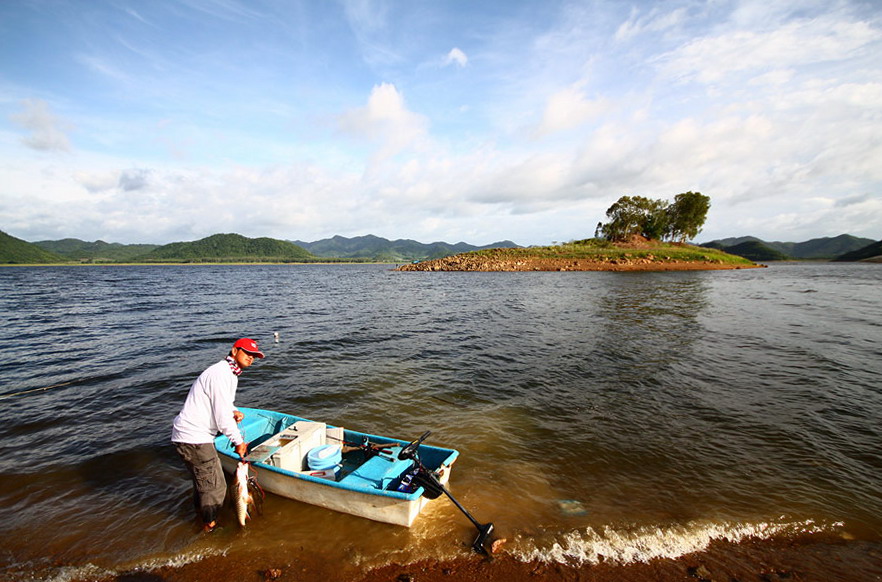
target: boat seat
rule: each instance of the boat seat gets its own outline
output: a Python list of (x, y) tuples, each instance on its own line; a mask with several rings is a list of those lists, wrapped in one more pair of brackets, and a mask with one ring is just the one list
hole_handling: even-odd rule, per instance
[(394, 447), (389, 449), (393, 454), (389, 456), (378, 455), (370, 459), (342, 478), (341, 483), (365, 488), (387, 490), (400, 478), (401, 474), (413, 466), (412, 460), (398, 460), (397, 455), (402, 447)]

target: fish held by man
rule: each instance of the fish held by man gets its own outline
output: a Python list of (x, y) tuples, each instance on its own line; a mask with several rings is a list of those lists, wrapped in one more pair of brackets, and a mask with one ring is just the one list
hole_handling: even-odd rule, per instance
[(261, 509), (263, 499), (265, 495), (257, 481), (256, 477), (249, 475), (249, 464), (245, 462), (239, 462), (237, 466), (231, 486), (233, 503), (237, 521), (241, 527), (245, 527), (247, 520), (251, 518), (252, 514), (252, 507), (259, 513)]

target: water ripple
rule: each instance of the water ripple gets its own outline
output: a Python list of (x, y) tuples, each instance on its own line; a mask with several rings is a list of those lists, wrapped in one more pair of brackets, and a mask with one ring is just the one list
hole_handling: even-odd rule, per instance
[[(464, 505), (495, 522), (516, 553), (561, 560), (601, 555), (624, 560), (679, 552), (680, 545), (745, 532), (783, 536), (803, 526), (875, 540), (882, 539), (882, 465), (878, 453), (882, 400), (879, 328), (882, 324), (881, 269), (857, 265), (810, 264), (737, 272), (659, 273), (396, 273), (383, 266), (229, 266), (0, 269), (0, 332), (6, 340), (0, 370), (0, 432), (5, 448), (0, 461), (0, 505), (11, 543), (9, 563), (40, 564), (46, 551), (72, 566), (111, 568), (122, 562), (190, 551), (193, 537), (187, 479), (168, 443), (171, 422), (196, 374), (223, 356), (236, 337), (254, 336), (268, 355), (242, 376), (237, 400), (243, 405), (279, 409), (379, 434), (411, 437), (431, 428), (434, 442), (461, 450), (451, 485)], [(468, 523), (449, 505), (437, 504), (412, 533), (274, 499), (274, 513), (255, 523), (245, 543), (276, 547), (270, 533), (284, 526), (301, 545), (317, 522), (326, 525), (313, 543), (343, 535), (349, 556), (389, 556), (389, 539), (419, 555), (449, 552), (451, 535), (469, 538)], [(650, 547), (656, 530), (662, 532), (657, 552)], [(44, 539), (44, 523), (60, 525)]]

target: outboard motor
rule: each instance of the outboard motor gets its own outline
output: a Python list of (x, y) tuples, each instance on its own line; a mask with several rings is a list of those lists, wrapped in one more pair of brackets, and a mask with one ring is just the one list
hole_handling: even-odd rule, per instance
[(423, 496), (429, 499), (435, 499), (444, 493), (466, 516), (478, 530), (478, 535), (472, 545), (474, 550), (485, 555), (490, 555), (485, 546), (488, 539), (494, 530), (493, 523), (480, 524), (450, 493), (438, 480), (436, 476), (420, 462), (418, 451), (420, 445), (432, 432), (426, 431), (420, 438), (410, 443), (399, 452), (398, 456), (399, 460), (413, 460), (416, 471), (411, 481), (414, 485), (423, 487)]

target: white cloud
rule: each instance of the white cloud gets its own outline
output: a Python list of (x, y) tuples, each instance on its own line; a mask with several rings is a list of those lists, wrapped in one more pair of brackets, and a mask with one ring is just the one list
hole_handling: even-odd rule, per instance
[(139, 21), (144, 24), (151, 24), (139, 13), (135, 10), (130, 8), (126, 8), (122, 9), (128, 14)]
[(455, 64), (461, 68), (466, 66), (468, 63), (468, 58), (466, 54), (460, 49), (455, 47), (448, 53), (446, 57), (444, 62), (444, 66)]
[(79, 184), (92, 194), (112, 192), (129, 192), (150, 189), (153, 180), (157, 174), (156, 170), (141, 168), (128, 168), (120, 170), (114, 170), (98, 172), (76, 171), (72, 173), (73, 181)]
[(829, 16), (785, 23), (780, 26), (758, 31), (754, 30), (736, 29), (697, 38), (656, 58), (663, 75), (686, 82), (693, 81), (708, 84), (724, 81), (733, 82), (731, 75), (745, 71), (769, 71), (846, 59), (870, 44), (882, 40), (882, 33), (864, 21), (848, 22)]
[(42, 151), (70, 151), (71, 147), (66, 132), (71, 129), (71, 125), (53, 114), (45, 101), (38, 99), (28, 99), (23, 102), (24, 111), (11, 116), (12, 121), (30, 132), (28, 136), (21, 138), (21, 142), (30, 148)]
[(408, 110), (403, 97), (393, 84), (384, 83), (374, 87), (366, 105), (349, 111), (339, 117), (339, 127), (352, 135), (366, 138), (378, 144), (377, 161), (382, 161), (394, 156), (406, 148), (416, 146), (427, 136), (428, 120), (423, 116)]
[(121, 172), (119, 178), (118, 184), (120, 189), (127, 192), (141, 190), (147, 189), (152, 172), (145, 169), (129, 169)]
[(92, 193), (98, 193), (110, 190), (116, 187), (119, 183), (119, 172), (113, 171), (102, 172), (88, 171), (75, 171), (72, 176), (75, 181)]
[(783, 88), (794, 79), (796, 73), (794, 69), (777, 69), (759, 75), (751, 79), (747, 84), (760, 87), (778, 87)]
[(111, 63), (108, 59), (95, 55), (80, 54), (75, 56), (75, 60), (86, 67), (90, 72), (99, 74), (116, 81), (131, 82), (131, 75), (130, 75)]
[(847, 197), (834, 201), (833, 204), (836, 207), (843, 208), (862, 204), (866, 202), (874, 200), (878, 201), (879, 196), (872, 196), (868, 193), (865, 193)]
[(589, 100), (581, 89), (575, 85), (557, 92), (550, 96), (547, 103), (539, 126), (535, 133), (540, 136), (577, 127), (590, 120), (595, 119), (611, 108), (603, 99)]
[(677, 8), (668, 12), (660, 7), (655, 7), (646, 15), (641, 15), (638, 9), (632, 7), (630, 18), (616, 29), (615, 37), (616, 41), (627, 41), (647, 32), (661, 32), (678, 27), (683, 24), (687, 13), (686, 8)]
[(380, 2), (369, 0), (350, 0), (343, 3), (346, 20), (353, 34), (359, 48), (361, 58), (370, 66), (384, 66), (401, 62), (405, 59), (396, 49), (390, 39), (391, 35), (389, 28), (389, 5), (385, 2)]

